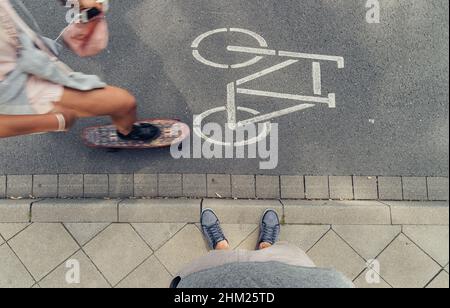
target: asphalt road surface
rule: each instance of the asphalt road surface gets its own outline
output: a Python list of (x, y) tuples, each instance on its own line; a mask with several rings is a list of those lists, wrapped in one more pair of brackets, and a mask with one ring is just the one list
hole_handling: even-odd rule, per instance
[[(261, 48), (260, 42), (248, 34), (230, 31), (209, 36), (202, 41), (197, 50), (207, 59), (217, 63), (234, 64), (244, 62), (256, 56), (227, 50), (230, 45), (263, 49), (342, 57), (346, 60), (344, 69), (331, 61), (321, 61), (321, 91), (313, 93), (312, 60), (304, 58), (295, 64), (247, 83), (244, 87), (260, 91), (327, 97), (328, 93), (335, 93), (336, 109), (320, 103), (311, 108), (287, 114), (271, 121), (279, 124), (279, 164), (275, 170), (259, 170), (259, 159), (193, 159), (173, 160), (168, 150), (107, 152), (85, 147), (80, 139), (81, 128), (91, 125), (109, 123), (107, 118), (80, 121), (70, 133), (32, 136), (0, 140), (0, 174), (95, 173), (162, 172), (199, 173), (349, 175), (387, 175), (448, 176), (449, 162), (449, 89), (449, 17), (447, 0), (381, 0), (381, 19), (379, 24), (369, 24), (366, 19), (366, 0), (360, 0), (145, 0), (113, 1), (108, 17), (111, 33), (109, 49), (95, 58), (80, 59), (65, 51), (62, 58), (76, 70), (99, 75), (109, 83), (129, 89), (138, 98), (141, 118), (158, 117), (175, 117), (192, 124), (192, 116), (227, 104), (227, 84), (290, 59), (267, 55), (256, 64), (242, 68), (224, 69), (206, 65), (193, 58), (192, 42), (200, 35), (214, 29), (235, 28), (250, 30), (266, 39), (268, 47)], [(48, 37), (56, 37), (64, 25), (64, 9), (48, 0), (25, 0)], [(237, 106), (251, 108), (264, 115), (298, 105), (299, 101), (238, 94)], [(225, 124), (226, 111), (209, 118)], [(249, 117), (241, 112), (238, 117)]]

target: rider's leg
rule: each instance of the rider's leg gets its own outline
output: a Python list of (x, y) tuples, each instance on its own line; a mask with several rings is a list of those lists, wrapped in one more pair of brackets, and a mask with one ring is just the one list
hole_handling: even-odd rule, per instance
[[(48, 132), (70, 128), (77, 118), (83, 118), (101, 116), (110, 116), (113, 122), (117, 127), (120, 136), (126, 140), (141, 140), (148, 141), (156, 138), (159, 134), (159, 130), (155, 127), (149, 124), (134, 126), (137, 120), (136, 113), (136, 102), (134, 97), (126, 91), (122, 89), (113, 87), (106, 87), (108, 88), (84, 92), (65, 88), (60, 102), (55, 103), (55, 107), (50, 114), (46, 115), (18, 116), (1, 116), (0, 121), (0, 137), (8, 137), (35, 133)], [(60, 128), (62, 122), (66, 122), (65, 128)], [(55, 114), (63, 114), (59, 117)]]
[(29, 115), (0, 115), (0, 138), (4, 138), (38, 133), (54, 132), (55, 131), (68, 129), (75, 121), (75, 115), (68, 113), (62, 114)]
[(98, 116), (110, 116), (113, 122), (117, 127), (118, 131), (125, 135), (129, 134), (132, 131), (133, 125), (137, 120), (136, 111), (137, 107), (135, 98), (127, 91), (119, 88), (107, 86), (106, 88), (84, 92), (65, 88), (61, 101), (55, 104), (55, 108), (54, 112), (69, 110), (73, 111), (79, 118), (93, 117)]

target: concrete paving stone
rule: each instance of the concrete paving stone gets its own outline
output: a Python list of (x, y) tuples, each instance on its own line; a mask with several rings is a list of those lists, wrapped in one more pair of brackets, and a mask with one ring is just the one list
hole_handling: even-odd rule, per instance
[(354, 176), (353, 178), (354, 196), (356, 200), (376, 200), (379, 198), (378, 193), (378, 188), (377, 177), (373, 176)]
[(329, 190), (329, 181), (328, 177), (324, 176), (306, 176), (305, 179), (305, 189), (306, 193), (305, 194), (307, 199), (311, 200), (315, 199), (322, 200), (326, 199), (327, 201), (330, 197)]
[(5, 198), (6, 196), (6, 176), (2, 175), (0, 175), (0, 199)]
[(183, 177), (183, 196), (188, 197), (194, 197), (199, 198), (206, 197), (207, 195), (207, 183), (206, 174), (184, 174)]
[(256, 176), (256, 197), (260, 199), (280, 199), (280, 177), (278, 176)]
[(135, 223), (131, 225), (136, 231), (146, 242), (154, 251), (158, 250), (162, 246), (169, 240), (187, 224), (183, 223)]
[(4, 239), (8, 241), (23, 230), (31, 224), (28, 223), (0, 223), (0, 234)]
[(34, 204), (31, 210), (32, 218), (32, 222), (50, 222), (79, 223), (88, 223), (117, 222), (117, 206), (118, 202), (117, 200), (85, 199), (75, 199), (71, 200), (57, 199), (48, 199)]
[(429, 255), (443, 267), (449, 263), (449, 226), (404, 226), (403, 231), (411, 240)]
[(385, 203), (390, 205), (392, 214), (392, 223), (398, 225), (449, 225), (449, 206), (448, 202), (398, 202), (390, 201)]
[(6, 191), (7, 193), (7, 197), (14, 197), (16, 198), (20, 197), (24, 198), (28, 198), (33, 195), (32, 194), (32, 189), (33, 177), (30, 175), (8, 175), (7, 178), (7, 187)]
[(5, 242), (3, 238), (3, 236), (2, 238), (0, 234), (0, 246), (4, 244)]
[(0, 269), (0, 288), (29, 288), (35, 284), (34, 280), (20, 261), (9, 247), (7, 244), (0, 246), (0, 260), (1, 264)]
[(84, 176), (81, 174), (60, 174), (58, 177), (58, 197), (63, 198), (82, 198), (84, 195)]
[(84, 174), (84, 197), (89, 198), (103, 198), (109, 195), (109, 180), (108, 175), (104, 174)]
[(26, 223), (30, 221), (30, 207), (33, 202), (36, 202), (36, 200), (29, 200), (23, 199), (25, 200), (0, 200), (0, 222), (5, 223)]
[(281, 241), (286, 241), (299, 247), (303, 250), (307, 251), (313, 247), (330, 229), (330, 225), (283, 225), (281, 229), (281, 233), (280, 238)]
[(401, 232), (401, 226), (378, 226), (374, 225), (362, 226), (334, 225), (333, 230), (342, 238), (359, 254), (367, 261), (376, 258)]
[(157, 197), (158, 195), (158, 175), (156, 174), (135, 174), (134, 177), (134, 189), (135, 197)]
[(156, 288), (167, 289), (170, 285), (172, 280), (172, 276), (168, 272), (155, 256), (152, 256), (147, 260), (122, 281), (118, 284), (117, 288)]
[(36, 280), (39, 281), (65, 260), (76, 252), (80, 248), (61, 224), (42, 224), (36, 223), (33, 224), (9, 241), (9, 244)]
[(352, 177), (348, 176), (330, 176), (329, 178), (330, 198), (334, 200), (353, 200), (354, 198), (353, 187), (353, 181)]
[(403, 190), (404, 200), (409, 201), (424, 201), (428, 200), (427, 185), (427, 179), (424, 177), (402, 177), (403, 186)]
[(366, 262), (332, 230), (326, 234), (308, 253), (309, 257), (313, 260), (318, 267), (335, 269), (341, 272), (351, 280), (354, 280), (366, 267)]
[(192, 225), (187, 225), (168, 242), (156, 252), (156, 256), (169, 271), (173, 277), (187, 265), (194, 260), (207, 254), (208, 252), (207, 246), (200, 231), (196, 226), (191, 224)]
[(258, 244), (260, 230), (257, 228), (242, 242), (238, 245), (237, 249), (242, 250), (247, 250), (251, 251), (256, 249)]
[(403, 200), (403, 196), (402, 179), (401, 177), (379, 177), (378, 179), (379, 195), (380, 200)]
[(404, 235), (400, 235), (378, 258), (381, 268), (380, 274), (389, 284), (395, 288), (424, 288), (428, 283), (441, 269), (439, 265), (429, 257)]
[(72, 236), (73, 236), (80, 246), (83, 246), (107, 227), (110, 223), (65, 223), (64, 225)]
[[(94, 265), (85, 254), (84, 252), (80, 250), (72, 256), (42, 280), (39, 283), (39, 287), (44, 288), (60, 289), (67, 288), (109, 288), (111, 287), (105, 279)], [(66, 281), (66, 276), (71, 269), (73, 269), (73, 262), (78, 262), (80, 271), (80, 279), (79, 283), (73, 283)]]
[(203, 201), (203, 209), (210, 208), (214, 210), (220, 219), (221, 222), (225, 224), (259, 224), (262, 216), (266, 209), (274, 209), (278, 212), (281, 221), (283, 215), (283, 211), (281, 203), (277, 201), (261, 200), (219, 200), (209, 199)]
[(230, 246), (234, 249), (238, 247), (250, 234), (259, 228), (259, 226), (255, 224), (221, 224), (221, 226), (226, 237), (229, 242)]
[(391, 225), (391, 219), (389, 207), (376, 201), (303, 201), (283, 201), (285, 213), (285, 222), (289, 224), (326, 224), (349, 225)]
[(110, 283), (114, 286), (144, 261), (152, 254), (151, 250), (137, 234), (129, 224), (112, 224), (93, 239), (84, 247), (84, 251)]
[(282, 176), (280, 177), (281, 185), (281, 198), (284, 199), (305, 199), (305, 186), (304, 177), (302, 176)]
[(185, 199), (163, 200), (156, 199), (154, 200), (124, 200), (119, 205), (119, 222), (144, 223), (194, 223), (199, 221), (201, 200), (183, 200)]
[(447, 264), (444, 269), (448, 274), (449, 272), (449, 264)]
[(134, 196), (134, 178), (133, 174), (109, 174), (109, 197), (114, 198), (128, 198)]
[(160, 197), (182, 197), (183, 195), (183, 186), (182, 175), (180, 174), (159, 174), (158, 177), (158, 192)]
[(449, 199), (449, 181), (448, 177), (429, 177), (427, 180), (428, 192), (428, 196), (430, 201), (448, 201)]
[(58, 197), (58, 175), (34, 175), (33, 178), (33, 191), (32, 195), (35, 197), (40, 198), (54, 198)]
[(252, 199), (256, 198), (256, 187), (255, 176), (253, 175), (233, 175), (231, 176), (232, 182), (232, 198), (247, 199)]
[(211, 198), (230, 198), (232, 197), (231, 186), (231, 175), (215, 174), (208, 174), (207, 177), (207, 187), (208, 197)]
[(441, 271), (438, 276), (435, 278), (433, 280), (427, 287), (427, 288), (434, 289), (448, 289), (449, 287), (449, 274), (444, 271)]
[[(372, 272), (369, 273), (369, 269), (366, 269), (354, 282), (356, 288), (363, 289), (388, 289), (392, 288), (387, 282), (383, 280), (383, 278), (379, 276), (379, 274)], [(374, 283), (371, 279), (375, 278), (371, 276), (373, 275), (377, 275), (377, 279)], [(367, 275), (369, 275), (370, 280), (366, 279)]]

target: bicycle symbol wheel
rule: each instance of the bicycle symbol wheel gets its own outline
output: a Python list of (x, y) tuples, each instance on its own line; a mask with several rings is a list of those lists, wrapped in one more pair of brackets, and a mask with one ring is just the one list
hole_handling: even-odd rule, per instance
[(213, 35), (221, 33), (238, 33), (245, 34), (249, 36), (258, 42), (260, 48), (268, 48), (268, 44), (264, 38), (258, 34), (252, 31), (244, 29), (236, 28), (222, 28), (207, 32), (203, 34), (196, 38), (192, 44), (193, 51), (193, 55), (196, 60), (206, 65), (217, 68), (224, 69), (234, 69), (247, 67), (256, 64), (264, 58), (263, 56), (256, 56), (246, 61), (240, 63), (230, 64), (224, 64), (211, 61), (202, 56), (199, 50), (200, 44), (207, 38)]
[[(261, 141), (266, 138), (271, 133), (272, 127), (270, 122), (262, 123), (261, 129), (258, 133), (258, 135), (248, 139), (249, 140), (237, 140), (232, 142), (234, 143), (225, 142), (221, 140), (216, 140), (209, 137), (205, 135), (202, 129), (203, 127), (203, 121), (208, 117), (214, 114), (226, 112), (226, 107), (218, 107), (207, 111), (195, 117), (193, 125), (195, 134), (204, 140), (212, 144), (223, 146), (232, 146), (239, 147), (246, 146), (257, 143)], [(258, 111), (249, 108), (241, 107), (237, 107), (237, 110), (243, 112), (256, 116), (260, 114)]]

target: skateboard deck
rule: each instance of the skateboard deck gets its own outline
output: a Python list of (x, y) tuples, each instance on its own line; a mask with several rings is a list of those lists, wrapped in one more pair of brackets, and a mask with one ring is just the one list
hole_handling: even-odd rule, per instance
[(86, 145), (93, 148), (118, 149), (145, 149), (169, 147), (173, 144), (178, 144), (190, 136), (190, 129), (188, 125), (177, 120), (169, 119), (150, 119), (137, 122), (139, 123), (149, 123), (158, 127), (161, 132), (159, 138), (150, 142), (138, 141), (130, 141), (122, 140), (118, 137), (115, 125), (89, 127), (84, 129), (82, 134), (82, 138)]

